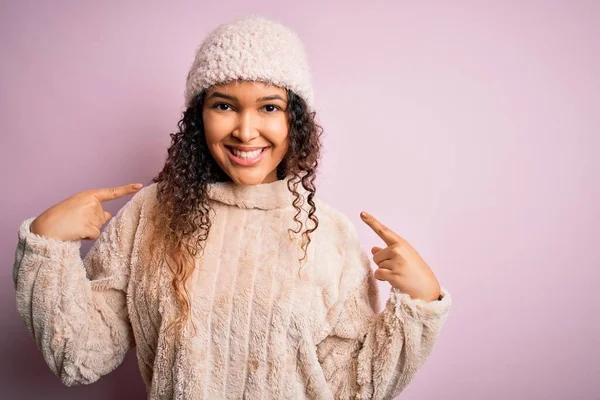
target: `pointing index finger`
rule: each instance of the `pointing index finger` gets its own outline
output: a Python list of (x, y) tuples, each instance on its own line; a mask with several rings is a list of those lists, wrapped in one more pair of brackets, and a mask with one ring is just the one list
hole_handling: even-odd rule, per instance
[(91, 193), (101, 202), (104, 202), (112, 200), (132, 194), (138, 191), (143, 185), (138, 183), (139, 184), (131, 184), (122, 186), (100, 189), (95, 190)]
[(366, 212), (362, 212), (361, 217), (364, 222), (373, 229), (374, 232), (389, 246), (396, 243), (401, 242), (402, 238), (390, 229), (375, 218)]

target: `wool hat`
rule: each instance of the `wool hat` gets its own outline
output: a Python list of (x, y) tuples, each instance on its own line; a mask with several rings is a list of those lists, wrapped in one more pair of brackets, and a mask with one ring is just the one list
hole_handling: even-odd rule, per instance
[(189, 108), (193, 98), (203, 90), (218, 84), (239, 80), (258, 81), (291, 90), (304, 99), (310, 109), (313, 109), (313, 92), (309, 67), (303, 44), (297, 34), (289, 28), (277, 22), (258, 15), (253, 15), (239, 20), (221, 25), (208, 34), (198, 49), (192, 66), (188, 74), (185, 91), (185, 103)]

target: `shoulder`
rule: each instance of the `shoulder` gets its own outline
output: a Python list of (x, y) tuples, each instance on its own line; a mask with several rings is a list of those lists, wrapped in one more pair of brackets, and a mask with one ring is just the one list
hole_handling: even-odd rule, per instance
[(146, 210), (150, 209), (152, 205), (156, 203), (157, 184), (155, 183), (144, 186), (131, 197), (123, 206), (119, 211), (117, 215), (118, 219), (133, 220), (137, 221), (140, 217)]
[(130, 201), (132, 203), (136, 206), (142, 208), (155, 202), (157, 197), (157, 186), (158, 184), (153, 182), (153, 183), (144, 186), (137, 192), (133, 196)]
[(357, 236), (356, 228), (347, 215), (338, 210), (322, 200), (315, 197), (316, 213), (319, 220), (319, 226), (317, 231), (321, 229), (323, 233), (325, 233), (330, 237), (339, 240), (344, 244), (353, 239)]
[(154, 182), (146, 185), (139, 190), (133, 197), (133, 198), (138, 200), (139, 201), (150, 201), (155, 199), (156, 197), (158, 184)]
[(338, 291), (338, 300), (343, 302), (348, 297), (357, 290), (369, 291), (371, 295), (377, 297), (378, 293), (372, 274), (370, 258), (361, 245), (357, 229), (348, 216), (321, 200), (316, 200), (317, 210), (321, 210), (319, 214), (319, 226), (316, 232), (320, 231), (323, 222), (322, 240), (335, 248), (339, 257), (339, 264), (329, 264), (326, 270), (333, 273)]

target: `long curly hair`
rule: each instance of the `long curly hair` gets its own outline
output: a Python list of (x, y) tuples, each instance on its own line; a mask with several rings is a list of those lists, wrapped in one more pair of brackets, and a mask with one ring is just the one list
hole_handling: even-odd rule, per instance
[[(172, 290), (180, 311), (169, 326), (181, 331), (191, 318), (191, 302), (188, 282), (193, 272), (195, 256), (204, 250), (204, 245), (211, 227), (210, 204), (208, 197), (208, 188), (211, 183), (232, 181), (230, 177), (221, 169), (210, 153), (205, 139), (202, 112), (206, 90), (194, 98), (178, 123), (179, 132), (170, 134), (172, 140), (163, 169), (151, 182), (157, 183), (157, 201), (151, 218), (154, 228), (149, 247), (152, 264), (159, 268), (166, 264), (172, 273)], [(293, 219), (298, 228), (288, 230), (298, 235), (303, 227), (301, 247), (304, 253), (300, 263), (307, 257), (307, 248), (311, 241), (310, 234), (318, 228), (318, 221), (314, 199), (316, 188), (314, 183), (321, 154), (322, 127), (316, 123), (314, 110), (309, 112), (306, 102), (292, 91), (287, 89), (288, 101), (286, 111), (289, 123), (288, 141), (289, 150), (277, 168), (277, 179), (289, 178), (288, 187), (295, 197), (292, 204), (296, 211)], [(300, 218), (305, 200), (309, 207), (304, 221)], [(300, 183), (307, 193), (306, 199), (297, 191)]]

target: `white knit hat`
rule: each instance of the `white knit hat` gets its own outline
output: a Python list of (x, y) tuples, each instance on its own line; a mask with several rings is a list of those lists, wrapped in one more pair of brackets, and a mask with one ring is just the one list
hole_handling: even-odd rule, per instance
[(193, 98), (203, 90), (219, 84), (237, 80), (257, 81), (292, 90), (304, 99), (310, 109), (313, 109), (313, 93), (309, 68), (303, 44), (298, 35), (286, 26), (261, 16), (253, 15), (237, 21), (221, 25), (212, 31), (201, 44), (187, 78), (185, 93), (185, 104), (189, 107)]

